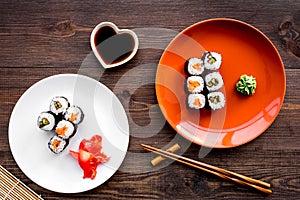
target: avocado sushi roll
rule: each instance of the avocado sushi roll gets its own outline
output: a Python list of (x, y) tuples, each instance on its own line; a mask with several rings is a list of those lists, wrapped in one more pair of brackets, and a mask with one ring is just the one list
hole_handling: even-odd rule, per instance
[(52, 112), (48, 111), (49, 112), (42, 112), (39, 116), (37, 122), (38, 127), (43, 130), (48, 131), (49, 131), (53, 130), (56, 124), (56, 118), (54, 114)]
[(225, 97), (223, 93), (221, 92), (212, 92), (208, 94), (207, 97), (209, 107), (213, 110), (215, 110), (223, 108), (225, 105)]
[(221, 74), (218, 72), (214, 72), (207, 74), (205, 77), (205, 81), (206, 87), (208, 90), (209, 91), (215, 91), (221, 88), (222, 88), (223, 84), (224, 84)]
[(60, 121), (59, 121), (55, 129), (55, 131), (57, 135), (58, 136), (64, 139), (68, 139), (72, 137), (75, 133), (76, 132), (76, 128), (74, 124), (71, 122), (66, 120), (62, 120)]
[(70, 106), (66, 111), (64, 115), (64, 119), (69, 121), (73, 123), (74, 124), (78, 124), (82, 122), (84, 115), (80, 107), (76, 106)]
[(199, 93), (203, 91), (204, 87), (204, 81), (202, 77), (200, 76), (191, 76), (186, 79), (186, 88), (187, 92), (192, 93)]
[(190, 76), (197, 75), (201, 75), (203, 73), (204, 69), (203, 60), (200, 58), (190, 58), (186, 61), (185, 66), (185, 71), (187, 75), (192, 75)]
[(218, 70), (220, 67), (222, 62), (222, 58), (221, 54), (214, 52), (205, 52), (203, 56), (204, 63), (204, 67), (208, 70)]
[(205, 96), (202, 94), (189, 94), (187, 98), (187, 104), (188, 108), (195, 109), (200, 110), (198, 109), (204, 108), (205, 104)]
[(59, 97), (54, 97), (51, 102), (50, 105), (50, 111), (57, 115), (62, 115), (67, 109), (70, 105), (70, 102), (69, 104), (68, 99), (62, 96), (57, 96)]
[(48, 145), (49, 149), (54, 153), (57, 154), (61, 153), (66, 147), (68, 145), (69, 141), (57, 136), (54, 136), (49, 140)]

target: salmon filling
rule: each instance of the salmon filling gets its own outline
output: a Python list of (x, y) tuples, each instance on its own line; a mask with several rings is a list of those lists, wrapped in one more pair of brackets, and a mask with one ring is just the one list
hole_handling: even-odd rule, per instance
[(189, 81), (189, 83), (188, 88), (189, 92), (193, 92), (195, 89), (196, 88), (200, 86), (200, 83), (197, 81)]
[(58, 135), (65, 136), (65, 134), (68, 129), (68, 128), (66, 125), (61, 128), (57, 128), (55, 131)]

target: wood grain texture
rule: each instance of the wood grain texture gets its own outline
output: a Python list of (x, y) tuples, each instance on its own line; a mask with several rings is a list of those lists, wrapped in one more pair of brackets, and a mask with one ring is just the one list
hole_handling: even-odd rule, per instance
[[(300, 126), (299, 104), (300, 86), (298, 82), (300, 77), (299, 50), (300, 2), (295, 0), (229, 1), (214, 0), (168, 1), (151, 0), (117, 1), (29, 1), (5, 0), (0, 2), (0, 145), (0, 163), (22, 181), (46, 199), (242, 199), (300, 199), (300, 145), (299, 134)], [(175, 132), (165, 121), (157, 105), (154, 86), (156, 67), (164, 48), (178, 32), (190, 25), (202, 20), (216, 17), (225, 17), (239, 19), (255, 26), (268, 36), (280, 53), (286, 69), (287, 89), (282, 109), (273, 124), (256, 140), (236, 148), (221, 150), (214, 149), (203, 158), (199, 158), (199, 150), (206, 150), (197, 145), (189, 143), (179, 136)], [(25, 176), (14, 161), (10, 151), (8, 140), (8, 128), (9, 118), (15, 104), (23, 93), (34, 83), (46, 77), (62, 73), (78, 73), (92, 77), (106, 85), (117, 95), (123, 104), (130, 119), (130, 143), (129, 150), (121, 169), (103, 185), (87, 192), (67, 195), (52, 192), (38, 186)], [(150, 163), (142, 159), (145, 152), (138, 144), (143, 143), (162, 148), (177, 140), (186, 145), (186, 149), (181, 151), (184, 156), (195, 159), (271, 183), (274, 194), (266, 196), (177, 163), (173, 163), (165, 167), (152, 168)], [(129, 28), (137, 31), (142, 47), (131, 61), (120, 68), (103, 70), (91, 51), (89, 43), (89, 36), (93, 27), (101, 21), (112, 21), (122, 28)], [(158, 28), (164, 28), (162, 32), (154, 32)], [(150, 171), (141, 172), (143, 168)], [(150, 154), (151, 158), (156, 156)]]

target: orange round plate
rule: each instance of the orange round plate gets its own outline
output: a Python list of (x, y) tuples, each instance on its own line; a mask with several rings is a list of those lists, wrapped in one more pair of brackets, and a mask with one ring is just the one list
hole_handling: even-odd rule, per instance
[[(273, 44), (264, 34), (254, 27), (238, 20), (221, 18), (203, 21), (195, 24), (184, 30), (174, 38), (164, 52), (160, 60), (156, 76), (156, 93), (159, 105), (165, 117), (171, 126), (181, 135), (191, 141), (200, 145), (216, 148), (228, 148), (244, 144), (254, 139), (264, 132), (271, 124), (279, 113), (284, 97), (286, 84), (284, 68), (282, 61), (279, 54)], [(219, 71), (223, 77), (224, 83), (223, 91), (225, 95), (226, 101), (225, 107), (216, 111), (212, 111), (205, 108), (199, 111), (187, 108), (186, 103), (187, 95), (184, 90), (184, 82), (187, 76), (184, 71), (184, 64), (187, 59), (191, 57), (201, 57), (204, 51), (214, 51), (222, 54), (222, 63)], [(254, 95), (250, 96), (242, 96), (236, 92), (235, 85), (242, 73), (256, 77), (257, 87)]]

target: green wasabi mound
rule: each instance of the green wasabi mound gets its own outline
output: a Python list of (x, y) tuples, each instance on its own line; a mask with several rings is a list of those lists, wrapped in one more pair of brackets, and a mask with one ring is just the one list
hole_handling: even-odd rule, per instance
[(236, 88), (237, 92), (241, 93), (243, 95), (250, 96), (248, 95), (253, 95), (257, 86), (256, 79), (252, 76), (253, 75), (249, 76), (245, 74), (240, 76), (240, 80), (236, 83)]

